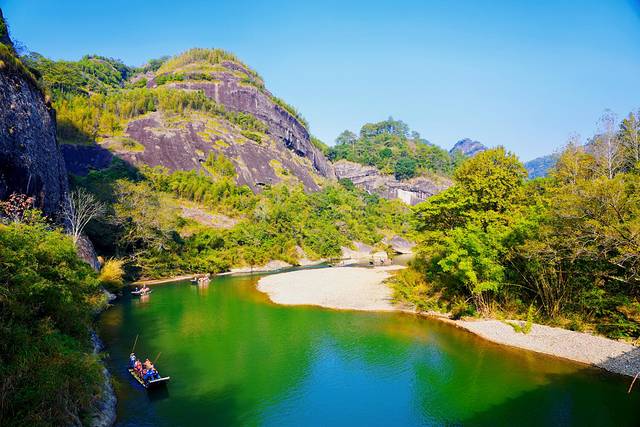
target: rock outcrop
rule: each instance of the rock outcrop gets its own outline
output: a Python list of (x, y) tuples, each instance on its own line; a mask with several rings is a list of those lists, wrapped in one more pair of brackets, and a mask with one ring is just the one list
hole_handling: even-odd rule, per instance
[(387, 244), (395, 252), (399, 254), (412, 254), (416, 244), (396, 235), (391, 238), (387, 238), (383, 239), (383, 243)]
[(452, 185), (452, 182), (447, 178), (439, 176), (425, 177), (419, 177), (404, 181), (397, 181), (394, 176), (381, 174), (379, 170), (372, 166), (364, 166), (360, 164), (344, 160), (340, 160), (334, 164), (335, 173), (338, 179), (347, 179), (353, 182), (355, 186), (373, 194), (377, 194), (382, 197), (389, 199), (399, 199), (410, 205), (415, 205), (440, 192)]
[[(56, 124), (54, 111), (49, 104), (45, 102), (44, 96), (29, 73), (15, 57), (7, 51), (7, 45), (3, 44), (4, 49), (0, 56), (0, 200), (13, 193), (22, 193), (35, 197), (35, 205), (48, 215), (56, 215), (68, 190), (67, 173), (56, 137)], [(0, 15), (0, 26), (4, 24)], [(2, 41), (8, 40), (3, 36)]]
[[(304, 125), (284, 108), (274, 101), (272, 94), (265, 89), (243, 82), (243, 75), (250, 76), (250, 72), (241, 65), (230, 61), (224, 61), (221, 65), (227, 70), (210, 72), (211, 81), (177, 82), (169, 85), (173, 87), (188, 90), (202, 90), (209, 97), (232, 111), (249, 113), (266, 123), (269, 128), (268, 133), (284, 146), (302, 157), (308, 158), (317, 172), (321, 175), (329, 178), (333, 176), (330, 164), (322, 154), (310, 141), (310, 134)], [(153, 85), (155, 80), (151, 80), (148, 85)]]
[(321, 177), (314, 168), (310, 158), (297, 155), (273, 138), (269, 137), (259, 143), (244, 136), (231, 124), (225, 120), (191, 112), (179, 119), (172, 119), (159, 112), (154, 112), (132, 121), (127, 125), (126, 136), (142, 144), (143, 149), (136, 150), (114, 149), (116, 155), (133, 164), (142, 164), (167, 167), (170, 171), (200, 169), (206, 171), (204, 165), (210, 152), (223, 153), (235, 166), (238, 185), (248, 185), (253, 191), (258, 191), (261, 187), (284, 181), (300, 181), (309, 191), (318, 190)]
[(460, 140), (454, 145), (450, 151), (450, 154), (453, 154), (457, 151), (463, 154), (464, 156), (471, 157), (479, 153), (488, 149), (487, 147), (478, 141), (472, 140), (468, 138), (463, 138), (465, 139)]

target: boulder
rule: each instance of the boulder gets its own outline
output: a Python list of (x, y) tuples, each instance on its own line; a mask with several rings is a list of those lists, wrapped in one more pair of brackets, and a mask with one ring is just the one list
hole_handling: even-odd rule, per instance
[(391, 247), (393, 251), (399, 254), (412, 254), (414, 248), (416, 244), (405, 239), (399, 236), (395, 235), (394, 237), (388, 238), (383, 239), (383, 243), (384, 243)]

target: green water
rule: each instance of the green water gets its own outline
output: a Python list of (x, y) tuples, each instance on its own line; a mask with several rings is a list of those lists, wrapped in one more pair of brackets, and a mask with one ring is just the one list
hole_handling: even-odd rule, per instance
[[(615, 426), (640, 425), (640, 390), (627, 396), (628, 379), (579, 365), (523, 351), (498, 346), (441, 323), (409, 315), (336, 311), (307, 307), (284, 307), (274, 305), (254, 289), (258, 276), (217, 278), (204, 290), (187, 282), (156, 286), (146, 301), (126, 297), (101, 316), (100, 332), (110, 355), (107, 362), (116, 382), (118, 398), (118, 425), (209, 426), (255, 425), (322, 426), (470, 425), (505, 426), (536, 425)], [(136, 349), (140, 356), (161, 354), (158, 365), (162, 373), (173, 378), (166, 389), (147, 393), (129, 378), (124, 365), (137, 332), (141, 334)]]

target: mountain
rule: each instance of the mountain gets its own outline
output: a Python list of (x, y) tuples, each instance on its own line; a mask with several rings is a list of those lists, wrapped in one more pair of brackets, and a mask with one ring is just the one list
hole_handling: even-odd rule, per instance
[(547, 176), (550, 169), (554, 167), (558, 159), (559, 155), (556, 153), (548, 155), (539, 157), (524, 163), (524, 165), (528, 172), (530, 179)]
[(487, 150), (488, 148), (478, 141), (472, 140), (468, 138), (465, 138), (456, 142), (456, 143), (449, 152), (452, 155), (457, 152), (459, 152), (465, 156), (473, 156), (480, 152)]
[[(82, 173), (92, 168), (101, 169), (112, 155), (134, 165), (162, 166), (170, 170), (198, 170), (211, 175), (210, 164), (220, 158), (231, 162), (235, 171), (237, 185), (248, 185), (254, 191), (279, 182), (302, 183), (308, 191), (318, 190), (323, 180), (335, 178), (331, 165), (312, 141), (306, 123), (296, 110), (269, 92), (260, 76), (232, 54), (219, 49), (192, 49), (153, 67), (134, 69), (110, 58), (87, 56), (77, 63), (54, 62), (35, 56), (31, 63), (42, 75), (53, 96), (60, 123), (59, 139), (74, 146), (63, 149), (73, 173)], [(95, 75), (105, 84), (95, 84)]]
[(7, 198), (11, 193), (21, 193), (35, 197), (35, 205), (49, 215), (56, 215), (68, 190), (67, 173), (56, 137), (56, 125), (55, 114), (38, 85), (35, 77), (16, 56), (0, 10), (0, 107), (0, 182), (0, 200)]

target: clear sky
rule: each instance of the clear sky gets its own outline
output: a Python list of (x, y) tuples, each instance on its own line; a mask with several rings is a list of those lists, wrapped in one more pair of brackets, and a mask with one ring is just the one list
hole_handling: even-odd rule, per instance
[(232, 51), (263, 76), (270, 91), (298, 108), (309, 121), (312, 132), (330, 145), (343, 129), (358, 131), (363, 123), (392, 117), (403, 120), (424, 137), (446, 149), (465, 136), (492, 146), (502, 144), (525, 160), (551, 152), (563, 145), (570, 133), (577, 132), (585, 138), (594, 133), (598, 117), (608, 107), (620, 116), (640, 107), (640, 4), (631, 0), (585, 0), (491, 1), (469, 0), (415, 1), (406, 0), (384, 1), (187, 1), (15, 0), (0, 0), (14, 37), (32, 50), (56, 59), (78, 59), (87, 52), (116, 57), (132, 65), (140, 65), (150, 58), (175, 54), (192, 47), (220, 47)]

